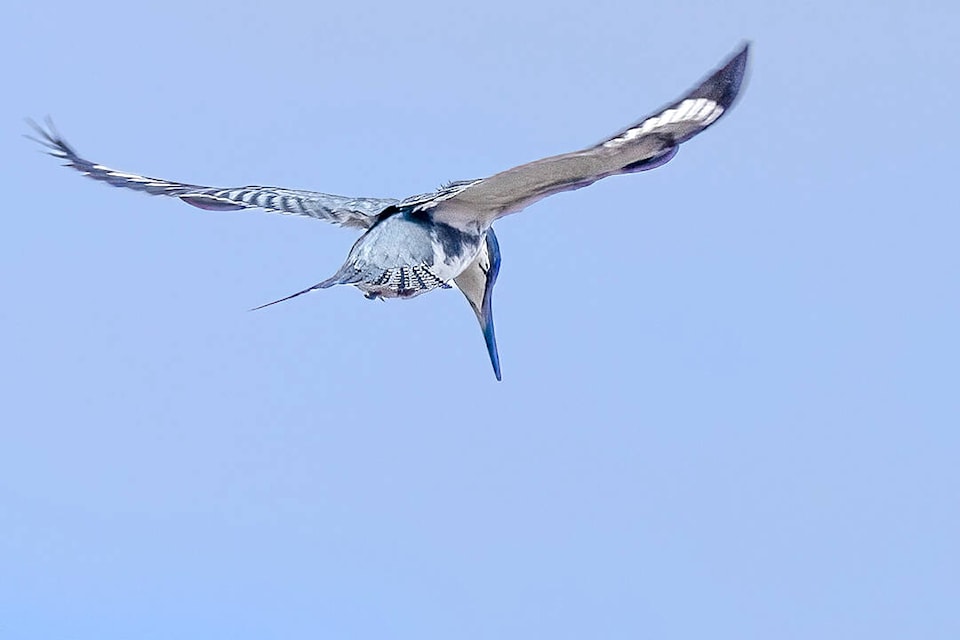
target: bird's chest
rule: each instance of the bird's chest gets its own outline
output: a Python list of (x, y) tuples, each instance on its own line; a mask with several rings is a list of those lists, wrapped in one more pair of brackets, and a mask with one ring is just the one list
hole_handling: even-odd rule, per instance
[(462, 273), (472, 262), (476, 257), (480, 249), (482, 237), (480, 234), (469, 234), (446, 225), (435, 225), (430, 228), (431, 245), (433, 252), (432, 270), (439, 278), (445, 282), (451, 281)]

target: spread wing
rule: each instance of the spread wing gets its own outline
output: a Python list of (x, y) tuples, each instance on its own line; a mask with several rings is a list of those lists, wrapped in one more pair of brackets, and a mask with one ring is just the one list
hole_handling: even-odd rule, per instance
[(749, 45), (745, 44), (726, 63), (680, 99), (644, 118), (597, 145), (583, 150), (542, 159), (513, 168), (467, 185), (454, 195), (425, 203), (421, 208), (429, 210), (434, 220), (460, 226), (476, 223), (487, 224), (499, 218), (519, 211), (546, 196), (587, 186), (605, 177), (652, 169), (670, 160), (682, 143), (708, 128), (728, 111), (735, 101), (745, 74)]
[(309, 191), (259, 186), (220, 188), (175, 182), (118, 171), (82, 158), (74, 150), (60, 135), (48, 119), (46, 128), (28, 121), (39, 137), (27, 136), (45, 147), (50, 155), (64, 160), (64, 165), (72, 168), (93, 179), (118, 187), (128, 188), (150, 194), (176, 197), (191, 205), (207, 210), (224, 211), (257, 208), (276, 213), (306, 216), (349, 227), (370, 228), (382, 210), (398, 201), (394, 199), (352, 198)]

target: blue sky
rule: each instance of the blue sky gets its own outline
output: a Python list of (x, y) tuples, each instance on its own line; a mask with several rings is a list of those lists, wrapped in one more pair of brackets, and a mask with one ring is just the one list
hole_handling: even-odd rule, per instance
[[(0, 637), (31, 638), (950, 638), (960, 637), (960, 468), (960, 362), (956, 188), (958, 4), (947, 2), (506, 3), (184, 3), (22, 3), (7, 9), (3, 42), (6, 224), (0, 260), (3, 424), (0, 441)], [(746, 38), (754, 42), (750, 80), (736, 109), (663, 168), (547, 199), (497, 225), (503, 259), (495, 305), (504, 381), (495, 383), (474, 317), (457, 292), (440, 292), (405, 302), (371, 303), (344, 286), (252, 313), (246, 310), (315, 283), (337, 270), (356, 235), (320, 222), (250, 212), (207, 213), (170, 200), (105, 188), (60, 168), (23, 139), (23, 118), (50, 115), (81, 154), (116, 168), (210, 185), (272, 184), (352, 195), (401, 197), (593, 143), (682, 94)]]

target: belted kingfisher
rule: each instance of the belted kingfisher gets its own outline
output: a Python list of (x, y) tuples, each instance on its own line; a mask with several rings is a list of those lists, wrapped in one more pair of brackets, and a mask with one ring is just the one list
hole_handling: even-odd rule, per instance
[(726, 63), (681, 98), (595, 145), (581, 150), (533, 161), (485, 178), (447, 183), (436, 191), (403, 199), (353, 198), (308, 191), (258, 186), (220, 188), (181, 183), (118, 171), (84, 159), (60, 136), (48, 118), (46, 129), (29, 120), (39, 137), (27, 136), (45, 146), (50, 153), (89, 178), (154, 195), (172, 196), (201, 209), (223, 211), (258, 208), (271, 212), (307, 216), (365, 230), (335, 275), (297, 293), (264, 305), (258, 309), (320, 289), (342, 284), (354, 285), (370, 299), (410, 298), (438, 288), (457, 287), (464, 295), (478, 318), (497, 380), (502, 379), (492, 314), (492, 293), (500, 265), (500, 253), (492, 225), (498, 219), (520, 211), (540, 199), (559, 192), (582, 188), (606, 177), (649, 170), (664, 164), (676, 155), (679, 145), (709, 127), (728, 111), (736, 99), (745, 74), (749, 45), (745, 43)]

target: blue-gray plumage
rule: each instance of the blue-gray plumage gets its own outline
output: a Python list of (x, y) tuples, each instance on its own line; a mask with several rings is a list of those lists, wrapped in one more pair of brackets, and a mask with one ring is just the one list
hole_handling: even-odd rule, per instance
[(117, 187), (129, 188), (151, 194), (177, 197), (187, 203), (206, 210), (223, 211), (256, 208), (278, 213), (307, 216), (365, 230), (339, 270), (331, 277), (304, 290), (265, 305), (257, 309), (313, 291), (341, 284), (354, 285), (369, 298), (410, 298), (435, 289), (455, 286), (463, 293), (478, 318), (497, 379), (502, 379), (492, 317), (492, 294), (500, 266), (500, 251), (492, 226), (495, 220), (518, 211), (551, 194), (585, 187), (602, 178), (638, 172), (661, 166), (674, 157), (680, 144), (706, 129), (728, 111), (737, 97), (745, 72), (749, 49), (746, 44), (721, 67), (682, 98), (598, 144), (582, 150), (534, 161), (482, 179), (452, 182), (433, 192), (403, 199), (351, 198), (308, 191), (256, 186), (217, 188), (168, 181), (117, 171), (81, 158), (47, 121), (47, 129), (31, 123), (49, 153), (85, 175)]

